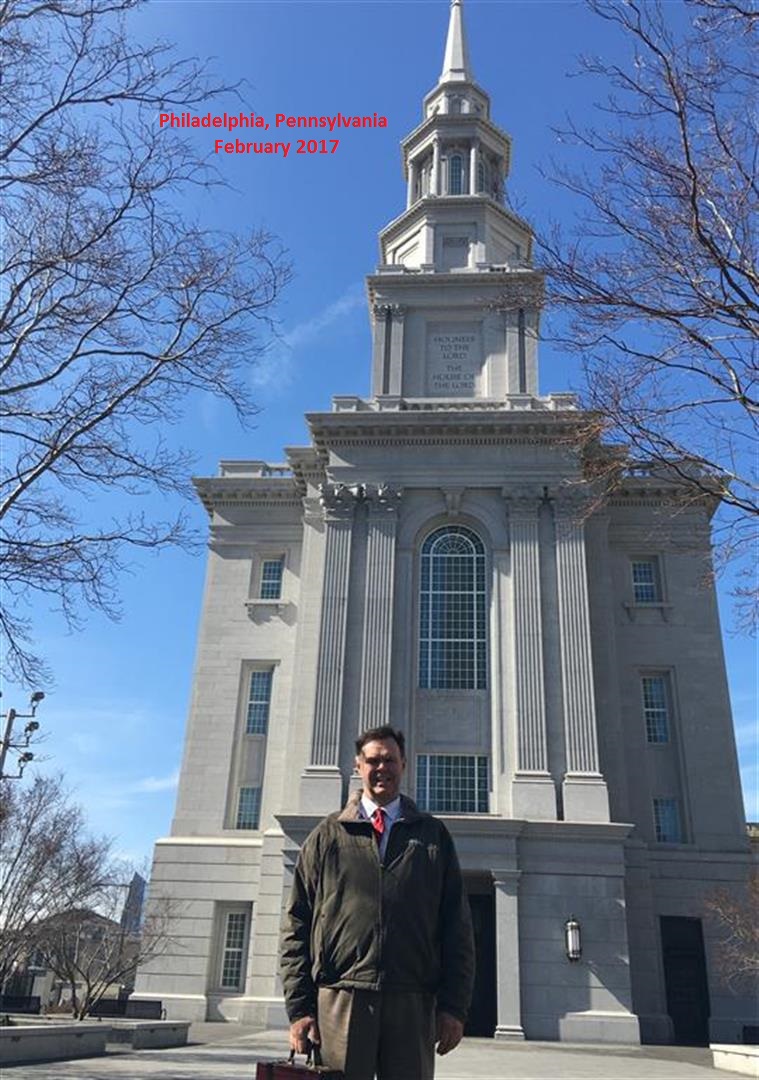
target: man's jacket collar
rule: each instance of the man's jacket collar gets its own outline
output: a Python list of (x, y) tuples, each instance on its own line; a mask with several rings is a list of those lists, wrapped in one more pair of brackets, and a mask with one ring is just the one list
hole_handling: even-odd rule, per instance
[[(360, 807), (361, 791), (355, 791), (350, 796), (345, 806), (338, 816), (338, 820), (342, 822), (351, 822), (365, 819), (360, 815)], [(401, 803), (398, 821), (410, 821), (419, 820), (422, 816), (413, 800), (404, 795), (400, 796)]]

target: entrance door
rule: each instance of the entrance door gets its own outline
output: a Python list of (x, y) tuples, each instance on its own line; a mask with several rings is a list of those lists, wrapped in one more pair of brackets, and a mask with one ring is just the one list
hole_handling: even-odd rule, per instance
[(664, 972), (668, 1013), (673, 1021), (675, 1043), (682, 1045), (708, 1045), (709, 1039), (708, 1025), (710, 1006), (701, 919), (663, 916), (660, 920)]
[(474, 932), (476, 959), (476, 975), (472, 1003), (465, 1034), (470, 1036), (493, 1037), (497, 1020), (496, 983), (496, 972), (495, 905), (493, 891), (487, 893), (470, 893), (468, 897), (471, 909)]

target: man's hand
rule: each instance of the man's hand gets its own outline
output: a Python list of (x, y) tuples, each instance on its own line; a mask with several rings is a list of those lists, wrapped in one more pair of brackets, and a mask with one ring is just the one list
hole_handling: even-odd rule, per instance
[(455, 1017), (445, 1012), (439, 1012), (436, 1018), (436, 1038), (438, 1055), (443, 1055), (454, 1049), (461, 1041), (464, 1031), (464, 1024)]
[(320, 1045), (321, 1040), (316, 1018), (311, 1016), (306, 1016), (295, 1021), (290, 1025), (289, 1034), (289, 1041), (290, 1049), (303, 1054), (308, 1053), (309, 1043)]

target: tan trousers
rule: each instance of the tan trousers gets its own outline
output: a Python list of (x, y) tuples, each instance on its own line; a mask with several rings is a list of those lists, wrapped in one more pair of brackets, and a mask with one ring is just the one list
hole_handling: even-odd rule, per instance
[(321, 987), (318, 992), (318, 1021), (322, 1043), (323, 1065), (345, 1072), (345, 1080), (376, 1080), (406, 1080), (434, 1080), (435, 1000), (431, 994), (338, 990)]

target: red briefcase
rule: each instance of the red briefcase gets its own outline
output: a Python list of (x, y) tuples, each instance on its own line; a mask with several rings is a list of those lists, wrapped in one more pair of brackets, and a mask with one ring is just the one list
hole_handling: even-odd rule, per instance
[(322, 1065), (319, 1048), (314, 1046), (307, 1057), (304, 1065), (295, 1062), (295, 1052), (291, 1051), (288, 1061), (262, 1062), (257, 1064), (256, 1080), (296, 1080), (300, 1078), (310, 1080), (344, 1080), (344, 1072), (332, 1070)]

